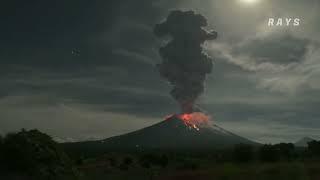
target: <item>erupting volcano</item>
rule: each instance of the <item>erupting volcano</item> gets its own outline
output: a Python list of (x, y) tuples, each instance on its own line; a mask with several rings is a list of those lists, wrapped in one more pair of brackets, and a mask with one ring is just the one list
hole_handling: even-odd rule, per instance
[(192, 113), (187, 113), (176, 115), (171, 115), (166, 118), (166, 120), (169, 120), (173, 118), (176, 118), (180, 120), (187, 126), (190, 128), (193, 128), (199, 131), (201, 127), (205, 127), (209, 126), (209, 116), (205, 115), (204, 113), (198, 112), (194, 112)]
[[(206, 78), (206, 75), (212, 71), (212, 59), (202, 51), (202, 44), (207, 40), (213, 40), (217, 38), (217, 32), (213, 31), (208, 31), (203, 28), (208, 25), (206, 18), (199, 14), (196, 14), (192, 11), (172, 11), (165, 21), (155, 26), (154, 32), (157, 37), (170, 36), (171, 40), (165, 46), (160, 48), (159, 52), (163, 60), (163, 63), (157, 65), (161, 76), (170, 82), (173, 87), (171, 94), (181, 107), (182, 113), (178, 115), (173, 115), (178, 119), (182, 120), (186, 126), (193, 128), (199, 131), (201, 126), (208, 126), (209, 122), (209, 117), (200, 111), (194, 105), (198, 97), (204, 90), (204, 82)], [(168, 117), (167, 120), (171, 119), (172, 115)]]
[[(113, 150), (139, 150), (137, 151), (152, 150), (194, 150), (221, 149), (234, 146), (236, 144), (244, 143), (245, 144), (256, 144), (251, 141), (236, 135), (214, 124), (210, 124), (208, 118), (205, 114), (198, 112), (188, 114), (179, 114), (168, 116), (166, 120), (151, 126), (126, 134), (109, 138), (101, 141), (96, 141), (88, 142), (87, 147), (94, 147), (102, 151)], [(72, 145), (78, 145), (76, 143)]]
[(195, 107), (195, 102), (204, 90), (204, 83), (207, 74), (211, 72), (212, 68), (212, 59), (204, 53), (202, 49), (202, 44), (207, 40), (212, 40), (217, 37), (217, 33), (213, 31), (208, 31), (202, 28), (207, 26), (207, 21), (203, 16), (190, 11), (172, 11), (168, 17), (163, 23), (156, 25), (154, 31), (157, 36), (162, 37), (167, 35), (171, 37), (171, 41), (167, 43), (164, 47), (160, 48), (160, 52), (163, 62), (157, 66), (162, 77), (169, 81), (173, 87), (171, 94), (181, 107), (181, 113), (168, 116), (166, 120), (152, 126), (136, 131), (97, 142), (87, 142), (96, 144), (92, 145), (96, 147), (100, 146), (104, 149), (172, 149), (203, 149), (214, 148), (216, 149), (228, 147), (241, 143), (250, 144), (255, 144), (254, 142), (238, 136), (223, 129), (214, 124), (210, 124), (209, 116), (199, 110), (201, 109)]

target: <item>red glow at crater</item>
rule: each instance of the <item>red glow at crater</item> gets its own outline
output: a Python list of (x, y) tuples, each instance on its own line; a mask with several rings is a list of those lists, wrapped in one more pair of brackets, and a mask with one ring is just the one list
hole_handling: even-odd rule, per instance
[(201, 112), (195, 112), (191, 113), (187, 113), (175, 115), (170, 115), (165, 118), (168, 119), (169, 119), (175, 116), (176, 117), (184, 122), (185, 125), (191, 128), (193, 128), (199, 131), (200, 129), (200, 127), (206, 126), (210, 123), (209, 122), (210, 117), (205, 114)]

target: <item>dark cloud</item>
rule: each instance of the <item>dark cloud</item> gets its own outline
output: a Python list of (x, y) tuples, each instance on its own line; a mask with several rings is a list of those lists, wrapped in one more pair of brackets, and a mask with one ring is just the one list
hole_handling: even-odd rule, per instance
[[(154, 7), (151, 1), (142, 0), (138, 2), (133, 2), (125, 0), (119, 1), (101, 1), (81, 2), (73, 0), (69, 1), (65, 1), (47, 2), (35, 0), (26, 2), (14, 1), (3, 2), (1, 21), (4, 25), (0, 32), (1, 41), (0, 43), (2, 64), (25, 64), (35, 66), (47, 66), (59, 68), (69, 66), (106, 64), (113, 59), (111, 50), (118, 47), (133, 50), (140, 50), (149, 46), (154, 39), (151, 30), (146, 33), (148, 26), (152, 27), (153, 24), (158, 21), (163, 11), (160, 7)], [(81, 56), (76, 58), (72, 57), (71, 51), (74, 48), (81, 50)], [(148, 16), (144, 16), (147, 12)], [(144, 9), (142, 12), (140, 8)]]
[[(178, 112), (178, 106), (168, 95), (171, 86), (159, 76), (155, 64), (162, 62), (157, 50), (165, 43), (154, 36), (153, 27), (165, 19), (172, 9), (194, 10), (207, 18), (209, 29), (215, 29), (220, 33), (219, 38), (212, 44), (206, 44), (205, 49), (214, 59), (213, 73), (207, 77), (206, 93), (200, 97), (199, 103), (204, 110), (213, 115), (215, 122), (240, 135), (264, 142), (275, 142), (298, 139), (302, 136), (317, 136), (320, 115), (317, 109), (319, 102), (315, 97), (319, 96), (319, 41), (319, 8), (317, 0), (308, 2), (296, 0), (272, 1), (261, 1), (254, 6), (244, 6), (234, 1), (210, 0), (198, 1), (184, 0), (174, 1), (141, 0), (137, 1), (121, 0), (97, 1), (56, 1), (52, 2), (33, 0), (26, 2), (14, 0), (5, 0), (0, 7), (0, 18), (2, 25), (0, 31), (0, 133), (6, 132), (22, 128), (39, 128), (51, 134), (64, 138), (82, 139), (107, 137), (141, 128), (161, 120), (163, 115)], [(264, 24), (269, 16), (288, 16), (300, 16), (304, 20), (301, 28), (291, 29), (268, 29)], [(80, 56), (72, 56), (72, 49), (80, 50)]]
[(242, 54), (246, 54), (255, 59), (259, 63), (271, 62), (277, 64), (284, 64), (297, 63), (301, 62), (305, 58), (303, 58), (307, 51), (307, 46), (311, 43), (310, 40), (304, 39), (297, 37), (295, 37), (288, 32), (286, 33), (276, 34), (272, 36), (264, 38), (258, 38), (250, 40), (244, 43), (233, 49), (233, 53), (237, 55)]

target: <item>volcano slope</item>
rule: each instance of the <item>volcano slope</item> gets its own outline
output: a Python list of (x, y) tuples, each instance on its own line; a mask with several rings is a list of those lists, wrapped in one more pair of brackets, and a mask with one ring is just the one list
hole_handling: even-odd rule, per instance
[(85, 147), (89, 149), (95, 149), (100, 151), (119, 150), (151, 150), (155, 149), (168, 150), (183, 150), (187, 149), (192, 150), (219, 149), (228, 148), (240, 143), (254, 145), (258, 144), (245, 138), (241, 137), (223, 129), (216, 125), (212, 124), (206, 124), (197, 126), (185, 123), (184, 121), (177, 116), (173, 116), (154, 125), (126, 134), (105, 139), (105, 140), (74, 143), (66, 145), (72, 148), (77, 148), (77, 146), (82, 149)]

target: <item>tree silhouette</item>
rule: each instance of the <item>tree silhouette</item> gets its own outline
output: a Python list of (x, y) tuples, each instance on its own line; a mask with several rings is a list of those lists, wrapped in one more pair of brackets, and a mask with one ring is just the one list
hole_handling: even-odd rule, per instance
[(251, 145), (241, 144), (237, 144), (239, 145), (235, 145), (233, 152), (233, 157), (236, 162), (248, 162), (252, 160), (253, 160), (254, 155), (254, 151), (252, 146)]
[(295, 148), (294, 144), (290, 143), (280, 143), (273, 146), (277, 149), (277, 150), (280, 157), (281, 158), (285, 160), (292, 160), (294, 157), (295, 152)]
[(266, 162), (274, 162), (279, 160), (280, 159), (279, 156), (279, 152), (276, 146), (270, 145), (262, 145), (264, 146), (260, 147), (259, 152), (259, 156), (261, 161)]
[(3, 138), (0, 134), (0, 172), (4, 170), (4, 162), (3, 164), (4, 160), (4, 158), (3, 160), (4, 156), (3, 152), (4, 154), (3, 149)]
[(52, 140), (51, 137), (37, 130), (33, 130), (27, 131), (23, 129), (21, 132), (8, 134), (5, 137), (2, 144), (3, 148), (3, 161), (5, 164), (6, 172), (10, 174), (21, 174), (29, 176), (33, 179), (53, 179), (51, 180), (60, 179), (77, 179), (77, 172), (73, 166), (72, 162), (66, 154), (60, 148), (57, 143)]
[(309, 154), (313, 157), (320, 157), (320, 141), (310, 141), (312, 142), (308, 142), (308, 150)]

